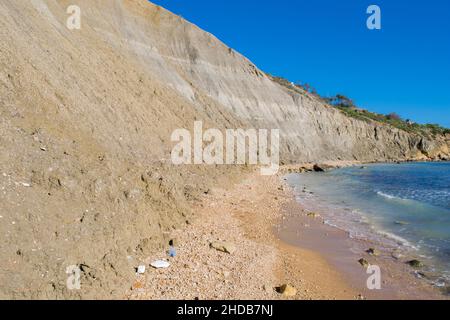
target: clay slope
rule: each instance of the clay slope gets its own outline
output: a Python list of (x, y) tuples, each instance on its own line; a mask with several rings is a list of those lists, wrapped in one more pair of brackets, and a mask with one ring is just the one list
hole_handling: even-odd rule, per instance
[[(282, 133), (282, 161), (367, 160), (403, 159), (448, 152), (444, 142), (431, 141), (379, 124), (371, 124), (348, 118), (306, 93), (294, 92), (273, 82), (248, 60), (209, 34), (163, 9), (144, 1), (119, 1), (77, 0), (82, 12), (82, 29), (72, 31), (66, 28), (66, 8), (73, 2), (62, 0), (2, 0), (0, 6), (0, 298), (120, 298), (129, 286), (136, 266), (144, 256), (165, 244), (172, 229), (182, 227), (191, 217), (190, 202), (213, 185), (231, 182), (240, 169), (233, 167), (174, 167), (170, 164), (171, 132), (178, 128), (192, 128), (194, 120), (203, 120), (206, 126), (218, 128), (280, 128)], [(66, 290), (66, 268), (71, 265), (81, 266), (83, 289), (79, 291)]]

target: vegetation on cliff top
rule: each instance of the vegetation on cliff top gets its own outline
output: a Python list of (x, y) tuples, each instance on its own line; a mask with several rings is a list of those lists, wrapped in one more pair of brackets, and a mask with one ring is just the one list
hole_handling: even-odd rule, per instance
[(316, 97), (326, 104), (339, 110), (347, 116), (368, 122), (374, 121), (387, 124), (410, 133), (414, 133), (427, 136), (431, 135), (433, 136), (450, 134), (450, 128), (443, 127), (438, 124), (419, 124), (407, 119), (403, 119), (397, 114), (395, 112), (384, 115), (369, 111), (356, 106), (353, 100), (341, 94), (338, 94), (332, 97), (324, 97), (318, 94), (316, 90), (308, 84), (295, 83), (291, 82), (286, 79), (268, 75), (275, 82), (289, 89), (301, 94), (305, 94), (306, 92)]

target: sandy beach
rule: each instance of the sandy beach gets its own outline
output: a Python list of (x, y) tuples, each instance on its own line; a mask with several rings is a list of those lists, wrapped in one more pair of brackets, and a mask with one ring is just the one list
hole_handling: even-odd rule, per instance
[[(250, 174), (231, 190), (213, 190), (195, 204), (196, 218), (186, 229), (175, 231), (172, 236), (177, 252), (176, 258), (168, 258), (167, 252), (160, 252), (141, 262), (146, 265), (157, 259), (167, 259), (172, 265), (166, 269), (154, 269), (150, 267), (144, 275), (138, 275), (126, 297), (130, 299), (320, 299), (443, 299), (443, 295), (424, 280), (417, 277), (412, 269), (403, 262), (393, 258), (390, 252), (381, 251), (378, 256), (370, 256), (364, 251), (377, 244), (349, 238), (345, 232), (324, 224), (320, 216), (312, 217), (295, 199), (292, 191), (285, 183), (283, 176), (264, 177), (257, 174)], [(369, 274), (357, 261), (362, 258), (379, 266), (382, 271), (382, 290), (369, 290), (366, 285)], [(287, 284), (296, 289), (283, 294), (279, 292), (279, 287)], [(218, 243), (227, 248), (228, 253), (215, 249)]]

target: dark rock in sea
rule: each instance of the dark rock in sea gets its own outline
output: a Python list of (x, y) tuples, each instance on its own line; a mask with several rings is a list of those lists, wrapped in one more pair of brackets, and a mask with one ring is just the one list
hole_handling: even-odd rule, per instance
[(318, 164), (316, 164), (313, 166), (313, 170), (316, 172), (324, 172), (325, 170), (325, 168), (322, 168), (324, 167)]
[(368, 248), (370, 249), (366, 250), (366, 254), (367, 253), (370, 255), (375, 256), (379, 256), (380, 254), (380, 253), (377, 249), (373, 248)]
[(404, 257), (403, 253), (402, 253), (399, 251), (393, 251), (395, 252), (391, 252), (393, 253), (391, 254), (394, 259), (399, 260)]
[(426, 279), (431, 281), (435, 281), (439, 280), (439, 274), (431, 272), (423, 271), (415, 271), (415, 273), (417, 277)]
[(414, 259), (409, 261), (408, 260), (407, 264), (414, 268), (422, 268), (424, 266), (422, 262), (418, 260)]
[(363, 258), (362, 258), (359, 260), (358, 261), (361, 265), (362, 266), (365, 268), (368, 268), (370, 264), (369, 263), (368, 261)]
[(307, 216), (311, 218), (315, 218), (318, 217), (318, 214), (317, 214), (313, 212), (309, 212), (308, 214), (307, 212)]

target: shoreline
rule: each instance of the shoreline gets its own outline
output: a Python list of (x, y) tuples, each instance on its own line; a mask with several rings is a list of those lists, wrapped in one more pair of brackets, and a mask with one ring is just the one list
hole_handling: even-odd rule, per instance
[[(439, 262), (433, 258), (432, 253), (421, 251), (412, 243), (395, 233), (389, 232), (377, 225), (371, 224), (363, 216), (347, 215), (347, 211), (358, 212), (362, 208), (355, 206), (340, 206), (335, 202), (330, 203), (326, 196), (307, 191), (308, 183), (314, 186), (315, 180), (322, 181), (319, 173), (306, 173), (308, 178), (301, 179), (302, 174), (285, 174), (285, 181), (289, 181), (296, 201), (302, 203), (302, 210), (317, 214), (321, 223), (327, 225), (327, 231), (337, 229), (347, 238), (351, 238), (348, 249), (358, 252), (360, 257), (375, 265), (380, 259), (389, 275), (387, 279), (388, 287), (397, 287), (394, 291), (401, 293), (396, 295), (405, 299), (425, 299), (430, 298), (449, 299), (448, 278), (444, 269), (440, 269)], [(418, 164), (435, 163), (450, 163), (446, 161), (407, 161), (398, 164), (409, 163), (413, 162)], [(421, 295), (413, 294), (407, 291), (414, 291), (417, 287), (427, 294)], [(351, 166), (366, 169), (367, 167), (360, 163), (353, 163)], [(288, 243), (293, 241), (302, 247), (306, 242), (287, 239)], [(366, 252), (373, 247), (377, 252), (377, 257)], [(349, 166), (340, 164), (328, 169), (333, 170)], [(372, 163), (366, 165), (388, 165), (393, 163)], [(324, 251), (319, 245), (313, 248), (320, 252)], [(299, 182), (304, 186), (303, 190), (297, 188)], [(421, 266), (412, 266), (410, 262), (417, 262)], [(297, 225), (301, 223), (297, 221)], [(395, 280), (391, 279), (395, 276)]]
[[(450, 163), (450, 159), (437, 159), (426, 158), (422, 159), (412, 159), (384, 160), (367, 161), (353, 160), (334, 160), (319, 162), (308, 162), (296, 164), (286, 165), (281, 166), (280, 169), (279, 175), (284, 175), (292, 173), (300, 173), (321, 171), (321, 170), (326, 171), (338, 169), (348, 167), (369, 165), (384, 164), (393, 164), (416, 163)], [(316, 165), (320, 170), (315, 170)]]
[[(415, 247), (406, 240), (388, 232), (382, 231), (376, 232), (371, 225), (366, 226), (364, 230), (365, 236), (360, 235), (352, 236), (354, 230), (335, 225), (329, 221), (337, 218), (333, 214), (329, 214), (335, 210), (349, 210), (349, 208), (331, 208), (323, 202), (323, 196), (314, 199), (304, 198), (301, 192), (292, 186), (292, 194), (299, 207), (298, 211), (317, 214), (320, 222), (320, 228), (316, 223), (313, 234), (308, 237), (317, 239), (317, 233), (332, 234), (332, 239), (329, 244), (348, 242), (347, 246), (347, 254), (341, 257), (342, 261), (351, 256), (352, 264), (347, 263), (346, 268), (342, 268), (345, 263), (336, 262), (336, 256), (327, 250), (323, 250), (323, 246), (311, 244), (311, 241), (300, 241), (293, 236), (284, 238), (285, 242), (293, 243), (298, 246), (307, 247), (321, 253), (325, 256), (331, 256), (331, 259), (343, 274), (347, 273), (351, 276), (346, 278), (354, 283), (356, 268), (353, 262), (361, 258), (373, 265), (381, 264), (384, 268), (383, 290), (388, 293), (379, 295), (376, 291), (370, 291), (370, 297), (377, 299), (449, 299), (448, 292), (448, 286), (442, 286), (442, 274), (426, 263), (422, 267), (415, 268), (409, 265), (409, 261), (422, 261), (429, 258), (413, 250)], [(324, 172), (342, 168), (372, 165), (418, 163), (450, 163), (445, 159), (423, 159), (417, 160), (392, 161), (388, 162), (332, 161), (323, 163)], [(302, 231), (308, 233), (304, 226), (306, 223), (310, 228), (311, 219), (291, 218), (287, 225), (296, 225), (301, 227), (295, 229), (296, 233)], [(318, 171), (311, 168), (311, 164), (300, 165), (301, 171), (291, 170), (285, 170), (284, 179), (288, 185), (287, 179), (290, 174), (297, 174)], [(367, 252), (373, 249), (377, 251), (376, 256)], [(358, 277), (360, 282), (367, 278), (367, 275)], [(306, 200), (308, 204), (299, 204), (305, 201)], [(342, 221), (346, 221), (345, 217), (341, 217)], [(352, 251), (358, 254), (348, 254)], [(350, 273), (351, 268), (355, 272)]]
[[(312, 211), (308, 210), (297, 201), (294, 193), (292, 190), (295, 203), (290, 203), (290, 208), (285, 208), (285, 219), (277, 228), (276, 232), (282, 240), (293, 245), (315, 251), (325, 257), (327, 261), (339, 271), (350, 285), (362, 294), (365, 299), (385, 299), (390, 300), (394, 299), (407, 300), (448, 299), (438, 288), (434, 286), (423, 277), (419, 278), (417, 274), (422, 270), (413, 268), (406, 263), (418, 257), (412, 253), (401, 249), (397, 246), (392, 246), (380, 241), (357, 237), (351, 237), (348, 231), (326, 223), (326, 215), (319, 209)], [(369, 290), (366, 285), (369, 275), (366, 268), (359, 263), (359, 259), (363, 259), (368, 263), (379, 267), (381, 271), (381, 290)], [(372, 248), (376, 251), (376, 255), (370, 254), (366, 251)], [(315, 213), (311, 217), (311, 212)]]
[[(173, 231), (172, 237), (176, 242), (177, 257), (169, 259), (165, 250), (148, 257), (142, 263), (148, 266), (153, 260), (166, 259), (172, 264), (168, 269), (154, 269), (150, 267), (143, 275), (136, 275), (136, 279), (125, 296), (126, 299), (202, 299), (248, 300), (299, 299), (341, 300), (380, 299), (447, 299), (444, 295), (424, 281), (412, 275), (410, 267), (391, 260), (384, 252), (378, 257), (371, 257), (362, 252), (351, 252), (355, 249), (349, 243), (359, 242), (360, 250), (375, 246), (361, 240), (349, 239), (344, 231), (324, 224), (321, 219), (309, 217), (301, 204), (296, 201), (294, 192), (283, 179), (284, 174), (265, 178), (253, 172), (230, 190), (216, 189), (195, 203), (196, 219), (186, 229)], [(358, 258), (364, 258), (373, 263), (379, 264), (382, 271), (382, 290), (368, 290), (366, 286), (367, 277), (366, 271), (358, 262)], [(278, 293), (277, 288), (285, 284), (295, 287), (296, 294), (292, 296)], [(231, 254), (214, 249), (211, 244), (219, 241), (229, 247)]]

